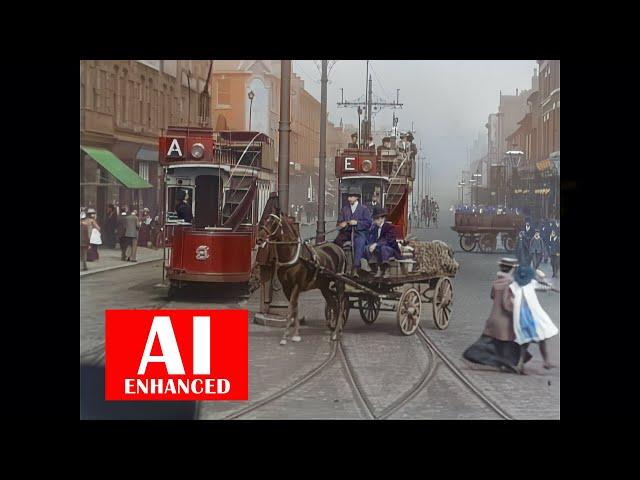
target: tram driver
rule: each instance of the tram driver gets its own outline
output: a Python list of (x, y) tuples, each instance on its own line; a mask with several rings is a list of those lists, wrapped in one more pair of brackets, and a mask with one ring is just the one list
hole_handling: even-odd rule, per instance
[(193, 217), (191, 206), (188, 201), (189, 197), (187, 191), (180, 189), (176, 193), (176, 199), (177, 203), (176, 208), (177, 218), (182, 220), (188, 223), (192, 223)]

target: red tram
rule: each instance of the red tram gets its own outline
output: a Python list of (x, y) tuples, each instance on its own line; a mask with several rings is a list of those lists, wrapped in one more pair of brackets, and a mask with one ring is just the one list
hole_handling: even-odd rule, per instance
[(375, 194), (378, 198), (380, 203), (388, 211), (387, 220), (394, 225), (398, 240), (405, 239), (409, 232), (408, 212), (411, 199), (415, 174), (415, 150), (411, 148), (412, 143), (405, 141), (398, 141), (394, 135), (383, 139), (383, 144), (376, 149), (363, 147), (338, 150), (335, 160), (335, 175), (339, 182), (338, 212), (347, 202), (347, 193), (350, 188), (354, 187), (360, 190), (362, 204), (369, 207)]
[[(191, 283), (232, 283), (245, 284), (249, 281), (256, 252), (257, 223), (271, 192), (276, 189), (274, 143), (271, 138), (259, 132), (241, 131), (214, 131), (208, 128), (190, 127), (169, 127), (165, 135), (159, 138), (159, 160), (164, 169), (164, 206), (166, 214), (164, 220), (165, 273), (170, 283), (169, 296), (173, 296), (176, 289)], [(182, 202), (186, 202), (193, 218), (188, 221), (178, 217), (177, 206)]]

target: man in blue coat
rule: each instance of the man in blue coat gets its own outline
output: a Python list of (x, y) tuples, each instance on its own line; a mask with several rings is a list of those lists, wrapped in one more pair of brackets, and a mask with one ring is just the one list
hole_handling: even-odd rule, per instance
[(348, 192), (348, 205), (343, 206), (338, 217), (337, 225), (340, 229), (339, 235), (334, 242), (341, 246), (347, 239), (351, 240), (353, 234), (353, 244), (352, 246), (354, 254), (352, 271), (352, 275), (358, 277), (357, 271), (361, 260), (365, 254), (365, 247), (367, 239), (367, 233), (371, 226), (371, 214), (368, 208), (360, 203), (361, 192), (357, 187), (351, 187)]
[(387, 278), (388, 274), (389, 261), (393, 258), (400, 259), (401, 253), (397, 243), (393, 224), (386, 222), (386, 212), (380, 209), (373, 217), (373, 224), (368, 234), (366, 253), (366, 260), (362, 258), (361, 265), (362, 270), (371, 271), (368, 262), (377, 266), (376, 278), (382, 277)]
[(556, 233), (555, 228), (551, 229), (551, 233), (547, 247), (548, 254), (550, 258), (553, 272), (552, 278), (556, 278), (558, 277), (560, 258), (560, 237)]

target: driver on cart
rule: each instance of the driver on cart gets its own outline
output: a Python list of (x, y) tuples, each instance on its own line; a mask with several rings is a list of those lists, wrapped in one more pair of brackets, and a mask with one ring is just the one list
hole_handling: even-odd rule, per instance
[(341, 229), (334, 243), (342, 247), (345, 242), (352, 240), (353, 258), (352, 275), (356, 277), (358, 276), (357, 270), (361, 260), (365, 254), (365, 247), (367, 239), (367, 233), (371, 226), (371, 214), (368, 208), (360, 203), (361, 191), (356, 187), (351, 187), (348, 192), (348, 205), (343, 206), (338, 217), (337, 226)]

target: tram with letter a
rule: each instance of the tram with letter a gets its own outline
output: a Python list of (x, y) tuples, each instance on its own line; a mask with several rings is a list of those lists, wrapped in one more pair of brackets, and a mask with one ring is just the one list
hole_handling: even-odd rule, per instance
[(274, 141), (263, 133), (246, 131), (215, 131), (209, 128), (193, 127), (169, 127), (164, 135), (159, 138), (159, 160), (164, 170), (164, 225), (163, 229), (164, 251), (164, 272), (169, 282), (169, 298), (173, 297), (179, 288), (196, 283), (235, 284), (248, 287), (256, 252), (257, 223), (271, 193), (276, 189)]

